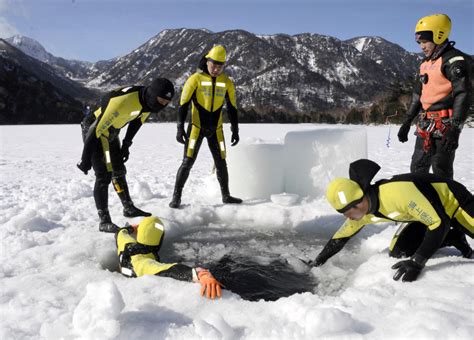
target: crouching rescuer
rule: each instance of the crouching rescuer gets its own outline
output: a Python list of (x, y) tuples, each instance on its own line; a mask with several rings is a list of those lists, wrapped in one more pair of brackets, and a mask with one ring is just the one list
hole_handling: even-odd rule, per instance
[(377, 164), (369, 160), (362, 159), (350, 164), (350, 178), (336, 178), (329, 184), (326, 195), (331, 206), (348, 218), (311, 264), (319, 267), (342, 249), (346, 243), (366, 225), (391, 221), (404, 223), (396, 233), (390, 245), (390, 256), (397, 257), (409, 256), (410, 258), (397, 263), (391, 268), (397, 270), (393, 280), (415, 281), (430, 257), (441, 247), (452, 246), (458, 249), (465, 258), (472, 258), (472, 250), (465, 236), (474, 237), (474, 197), (463, 185), (455, 181), (432, 174), (401, 174), (388, 179), (383, 179), (371, 184), (373, 178), (380, 168)]
[(128, 277), (139, 277), (145, 275), (154, 275), (171, 278), (182, 281), (197, 282), (201, 284), (201, 295), (211, 299), (221, 296), (221, 285), (213, 276), (209, 270), (200, 267), (192, 268), (183, 264), (175, 263), (164, 263), (160, 262), (159, 252), (164, 238), (164, 227), (162, 221), (157, 217), (152, 216), (144, 218), (138, 225), (122, 227), (116, 234), (117, 254), (118, 252), (121, 273)]
[[(93, 167), (95, 174), (94, 198), (100, 219), (99, 230), (103, 232), (115, 232), (119, 227), (112, 222), (108, 208), (108, 188), (111, 180), (123, 206), (123, 215), (127, 217), (150, 216), (151, 214), (135, 207), (131, 199), (126, 179), (126, 170), (125, 163), (128, 159), (133, 138), (152, 112), (158, 112), (166, 107), (174, 96), (174, 85), (166, 78), (157, 78), (148, 86), (130, 86), (117, 89), (103, 97), (99, 109), (85, 117), (81, 124), (83, 133), (84, 145), (81, 160), (76, 166), (87, 175), (88, 171)], [(128, 124), (125, 136), (121, 144), (119, 138), (120, 130)]]

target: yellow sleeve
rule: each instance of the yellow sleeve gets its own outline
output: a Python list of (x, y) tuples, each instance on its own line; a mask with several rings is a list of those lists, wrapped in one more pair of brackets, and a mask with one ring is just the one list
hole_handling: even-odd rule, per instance
[(347, 238), (351, 237), (361, 230), (366, 224), (373, 223), (369, 218), (369, 215), (367, 215), (359, 221), (355, 221), (348, 219), (346, 219), (344, 223), (333, 236), (332, 239)]
[(151, 112), (146, 112), (142, 113), (142, 114), (140, 118), (141, 123), (144, 124), (148, 117), (149, 117), (150, 113)]
[(154, 275), (167, 270), (172, 267), (176, 265), (176, 263), (167, 264), (158, 262), (154, 259), (153, 255), (149, 254), (141, 254), (132, 256), (131, 260), (133, 268), (138, 278), (139, 277), (145, 275)]
[(127, 229), (126, 229), (122, 229), (118, 232), (116, 242), (117, 240), (117, 254), (119, 255), (124, 251), (125, 247), (128, 243), (135, 243), (137, 242), (135, 238), (128, 233)]
[(180, 105), (182, 105), (190, 101), (194, 93), (198, 86), (198, 74), (194, 74), (188, 78), (184, 85), (182, 92), (180, 101)]

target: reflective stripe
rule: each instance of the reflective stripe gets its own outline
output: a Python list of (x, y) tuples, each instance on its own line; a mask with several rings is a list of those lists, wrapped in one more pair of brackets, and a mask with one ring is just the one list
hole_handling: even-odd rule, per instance
[(194, 148), (196, 141), (195, 139), (191, 139), (189, 144), (189, 148), (191, 149), (195, 149)]
[(106, 162), (109, 163), (111, 162), (110, 152), (108, 151), (106, 151), (105, 154), (106, 158)]
[(463, 60), (465, 59), (461, 56), (458, 56), (454, 57), (450, 59), (449, 58), (449, 63), (451, 64), (457, 61)]
[(164, 230), (163, 225), (162, 225), (159, 223), (155, 223), (155, 228), (160, 230), (163, 231)]
[(120, 91), (125, 92), (126, 92), (133, 87), (127, 87), (125, 88), (124, 88)]
[(130, 114), (130, 116), (135, 116), (139, 114), (141, 112), (139, 111), (132, 111)]
[(400, 213), (396, 211), (394, 212), (393, 212), (387, 215), (388, 217), (392, 219), (400, 215)]
[(220, 82), (216, 82), (216, 86), (219, 87), (224, 87), (225, 89), (226, 85), (227, 84)]
[(224, 151), (225, 149), (225, 145), (223, 141), (220, 142), (220, 147), (221, 151)]
[(347, 204), (347, 200), (345, 195), (343, 191), (339, 191), (341, 192), (338, 192), (338, 198), (339, 196), (340, 203), (345, 204)]
[(203, 86), (212, 86), (212, 82), (206, 81), (202, 81), (201, 84)]
[(376, 222), (382, 219), (378, 217), (373, 216), (375, 217), (371, 217), (371, 221)]
[(121, 269), (121, 273), (124, 275), (128, 276), (132, 276), (133, 273), (131, 272), (133, 271), (128, 268), (126, 268), (122, 267)]

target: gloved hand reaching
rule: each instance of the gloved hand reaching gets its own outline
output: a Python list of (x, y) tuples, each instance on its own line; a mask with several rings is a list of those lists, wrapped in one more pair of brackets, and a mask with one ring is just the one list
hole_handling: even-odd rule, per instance
[(410, 129), (411, 123), (410, 121), (405, 121), (401, 126), (397, 135), (400, 142), (404, 143), (408, 141), (408, 134)]
[(202, 269), (197, 273), (199, 282), (201, 284), (201, 288), (200, 293), (203, 297), (205, 293), (207, 298), (214, 299), (217, 297), (221, 298), (221, 283), (218, 282), (207, 269)]
[(78, 164), (77, 162), (77, 166), (86, 176), (88, 172), (91, 169), (92, 165), (90, 160), (81, 160)]
[(414, 255), (411, 259), (398, 262), (392, 266), (392, 269), (398, 269), (392, 279), (398, 281), (401, 277), (403, 282), (410, 282), (415, 281), (421, 272), (424, 267), (426, 260), (416, 255)]
[(459, 144), (460, 129), (456, 127), (453, 126), (449, 128), (444, 137), (443, 143), (443, 147), (446, 152), (451, 152), (457, 149), (457, 148)]
[(312, 267), (318, 267), (322, 265), (326, 262), (328, 258), (324, 257), (321, 256), (321, 254), (317, 256), (315, 260), (309, 262), (308, 265)]
[(132, 142), (131, 141), (123, 140), (121, 150), (121, 156), (124, 163), (129, 159), (129, 155), (130, 155), (129, 149), (132, 144)]
[(179, 143), (184, 144), (186, 143), (187, 137), (186, 133), (184, 129), (184, 125), (179, 124), (177, 127), (177, 132), (176, 139)]

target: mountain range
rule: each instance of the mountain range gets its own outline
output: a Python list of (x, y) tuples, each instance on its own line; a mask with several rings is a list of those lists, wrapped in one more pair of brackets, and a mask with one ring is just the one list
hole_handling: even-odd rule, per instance
[[(101, 93), (119, 86), (134, 84), (147, 84), (157, 76), (165, 76), (174, 82), (178, 94), (188, 76), (195, 72), (201, 57), (215, 44), (223, 44), (228, 52), (228, 61), (225, 71), (235, 81), (241, 122), (261, 122), (337, 121), (352, 109), (365, 110), (390, 94), (397, 88), (410, 88), (421, 58), (418, 54), (408, 52), (399, 46), (379, 37), (359, 37), (343, 41), (333, 37), (317, 34), (277, 35), (257, 35), (241, 30), (232, 30), (215, 33), (204, 29), (182, 29), (164, 30), (126, 55), (94, 63), (60, 58), (49, 53), (36, 41), (28, 37), (18, 36), (0, 41), (0, 108), (9, 119), (1, 118), (0, 123), (37, 123), (19, 102), (26, 101), (33, 112), (39, 105), (47, 107), (56, 122), (75, 122), (80, 120), (83, 104), (96, 102)], [(173, 120), (179, 98), (175, 98), (170, 106), (156, 118), (162, 120)], [(56, 112), (61, 101), (70, 110), (70, 115), (63, 115), (58, 119)], [(18, 79), (13, 81), (15, 77), (23, 78), (20, 85)]]

